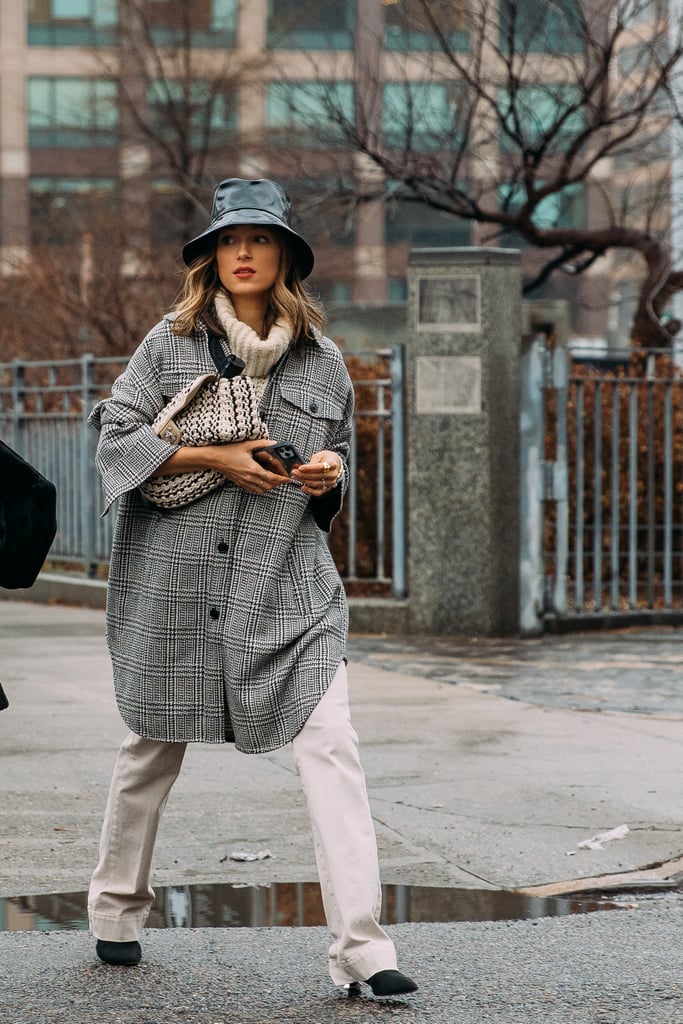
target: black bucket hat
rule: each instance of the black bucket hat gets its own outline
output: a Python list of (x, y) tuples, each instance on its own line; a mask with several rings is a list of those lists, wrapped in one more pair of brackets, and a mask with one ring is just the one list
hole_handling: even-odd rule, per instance
[(272, 225), (284, 231), (291, 244), (298, 270), (303, 279), (313, 270), (314, 258), (311, 246), (290, 226), (291, 204), (289, 198), (280, 183), (267, 179), (248, 180), (237, 178), (230, 178), (221, 182), (215, 189), (210, 227), (184, 245), (182, 252), (184, 262), (188, 266), (209, 248), (209, 241), (215, 233), (228, 226), (250, 224)]

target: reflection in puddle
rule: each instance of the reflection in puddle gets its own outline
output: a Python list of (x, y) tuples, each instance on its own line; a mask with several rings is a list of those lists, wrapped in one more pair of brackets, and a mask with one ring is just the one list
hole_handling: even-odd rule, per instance
[[(157, 888), (155, 901), (146, 926), (154, 928), (183, 927), (288, 927), (325, 925), (319, 883), (299, 883), (272, 883), (268, 885), (200, 884)], [(526, 896), (516, 892), (394, 885), (384, 885), (382, 923), (447, 922), (510, 920), (569, 915), (613, 908), (618, 905), (598, 898), (547, 898)], [(87, 929), (87, 893), (80, 892), (0, 898), (0, 930), (28, 930)]]

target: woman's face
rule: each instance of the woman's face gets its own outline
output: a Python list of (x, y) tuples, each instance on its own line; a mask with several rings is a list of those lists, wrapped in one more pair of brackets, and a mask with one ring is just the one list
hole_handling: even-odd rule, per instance
[(282, 247), (276, 232), (265, 226), (253, 225), (239, 225), (221, 230), (218, 234), (216, 257), (218, 275), (223, 286), (230, 294), (245, 298), (250, 297), (255, 298), (269, 294), (275, 283), (280, 265)]

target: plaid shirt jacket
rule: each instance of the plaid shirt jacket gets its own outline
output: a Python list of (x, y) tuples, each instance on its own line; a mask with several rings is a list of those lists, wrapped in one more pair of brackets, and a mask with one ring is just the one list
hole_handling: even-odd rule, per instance
[[(319, 499), (311, 499), (295, 486), (282, 485), (263, 495), (253, 495), (226, 480), (225, 486), (180, 510), (161, 510), (146, 503), (137, 487), (177, 448), (156, 436), (150, 424), (168, 400), (201, 373), (214, 371), (206, 330), (201, 326), (193, 338), (172, 333), (172, 317), (166, 317), (147, 335), (112, 388), (111, 397), (95, 406), (90, 420), (100, 433), (96, 459), (103, 483), (106, 510), (121, 495), (111, 556), (107, 605), (107, 638), (112, 659), (116, 697), (122, 718), (133, 732), (155, 740), (221, 742), (233, 739), (242, 752), (265, 752), (285, 745), (298, 733), (326, 690), (346, 652), (348, 617), (346, 596), (324, 536), (343, 500), (344, 484)], [(352, 425), (353, 388), (340, 352), (330, 339), (320, 337), (288, 352), (274, 368), (259, 407), (273, 439), (292, 441), (307, 461), (317, 450), (333, 449), (346, 464)]]

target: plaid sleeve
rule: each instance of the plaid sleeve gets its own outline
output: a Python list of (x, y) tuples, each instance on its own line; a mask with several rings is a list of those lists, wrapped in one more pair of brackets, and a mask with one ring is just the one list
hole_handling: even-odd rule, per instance
[(150, 425), (166, 402), (160, 389), (158, 361), (154, 354), (153, 335), (149, 335), (138, 348), (124, 371), (114, 383), (110, 398), (100, 402), (92, 410), (89, 421), (100, 433), (96, 456), (96, 464), (101, 476), (104, 496), (104, 515), (115, 499), (125, 492), (132, 490), (145, 480), (179, 447), (159, 438)]

